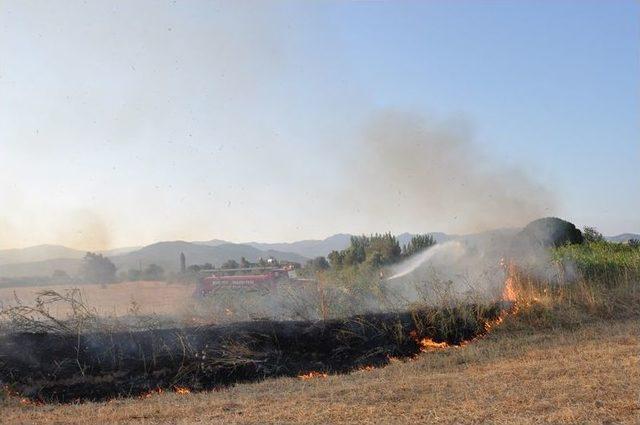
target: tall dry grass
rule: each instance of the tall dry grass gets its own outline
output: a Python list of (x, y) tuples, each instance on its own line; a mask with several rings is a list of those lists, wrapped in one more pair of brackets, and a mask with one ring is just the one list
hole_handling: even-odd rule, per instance
[(553, 260), (558, 271), (553, 279), (542, 279), (522, 271), (516, 273), (514, 277), (514, 286), (517, 298), (516, 303), (517, 312), (507, 321), (510, 326), (543, 328), (556, 327), (574, 327), (581, 324), (598, 320), (625, 319), (640, 317), (640, 249), (626, 245), (602, 242), (579, 245), (568, 245), (552, 250)]

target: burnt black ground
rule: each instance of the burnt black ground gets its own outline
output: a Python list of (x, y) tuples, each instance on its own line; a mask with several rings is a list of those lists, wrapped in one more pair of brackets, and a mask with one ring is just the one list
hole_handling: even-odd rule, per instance
[(367, 314), (341, 319), (314, 322), (300, 321), (261, 321), (234, 323), (229, 325), (113, 333), (101, 332), (78, 334), (14, 333), (0, 336), (0, 382), (23, 395), (35, 400), (65, 402), (80, 400), (103, 400), (115, 397), (139, 395), (158, 388), (187, 387), (193, 390), (211, 389), (241, 382), (249, 382), (277, 376), (295, 376), (313, 371), (344, 373), (366, 365), (382, 366), (392, 357), (401, 358), (416, 355), (420, 350), (414, 336), (457, 345), (484, 332), (486, 322), (498, 317), (502, 306), (497, 304), (489, 307), (468, 306), (442, 309), (430, 308), (411, 312)]

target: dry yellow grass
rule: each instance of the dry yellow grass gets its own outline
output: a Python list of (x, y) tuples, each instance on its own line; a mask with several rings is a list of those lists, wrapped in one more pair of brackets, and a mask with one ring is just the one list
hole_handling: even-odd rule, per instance
[(619, 322), (598, 322), (575, 329), (512, 333), (498, 331), (489, 337), (461, 348), (450, 348), (440, 352), (426, 353), (411, 362), (393, 362), (385, 368), (339, 376), (306, 380), (286, 378), (269, 380), (256, 384), (243, 384), (223, 391), (182, 395), (172, 393), (156, 395), (146, 399), (122, 399), (109, 402), (71, 405), (24, 405), (15, 400), (4, 403), (0, 419), (3, 424), (59, 424), (74, 423), (169, 424), (219, 423), (232, 424), (296, 423), (307, 424), (344, 423), (370, 424), (423, 423), (461, 424), (470, 423), (506, 424), (567, 423), (611, 423), (640, 424), (640, 337), (640, 325), (637, 320)]
[[(38, 292), (45, 290), (51, 290), (63, 293), (67, 290), (74, 288), (80, 289), (84, 300), (88, 306), (96, 310), (99, 315), (120, 316), (129, 313), (134, 303), (140, 314), (178, 314), (188, 310), (193, 301), (191, 297), (195, 289), (195, 285), (189, 285), (178, 283), (168, 283), (157, 281), (138, 281), (134, 282), (125, 282), (106, 285), (91, 284), (79, 285), (61, 285), (8, 288), (0, 288), (0, 305), (14, 305), (16, 295), (24, 304), (33, 305)], [(68, 313), (68, 304), (55, 305), (53, 313), (62, 316)]]

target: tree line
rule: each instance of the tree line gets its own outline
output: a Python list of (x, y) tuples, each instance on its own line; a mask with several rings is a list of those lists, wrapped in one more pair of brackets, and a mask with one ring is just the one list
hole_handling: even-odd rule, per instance
[(411, 256), (436, 244), (434, 237), (429, 234), (422, 234), (414, 235), (408, 243), (401, 246), (396, 236), (388, 232), (383, 234), (352, 236), (349, 247), (340, 251), (334, 250), (325, 257), (317, 257), (308, 261), (304, 268), (311, 270), (343, 269), (363, 264), (375, 268), (381, 267), (396, 263), (401, 260)]
[(80, 279), (86, 282), (105, 284), (113, 283), (119, 281), (163, 280), (165, 277), (165, 270), (160, 266), (156, 264), (150, 264), (143, 268), (136, 269), (132, 268), (117, 275), (117, 268), (109, 258), (97, 253), (87, 252), (82, 261), (79, 274)]
[[(65, 271), (56, 270), (51, 277), (52, 283), (72, 283), (78, 280), (92, 283), (107, 284), (122, 281), (163, 280), (167, 278), (165, 271), (162, 267), (156, 264), (150, 264), (144, 268), (134, 269), (117, 273), (117, 268), (109, 258), (97, 253), (87, 252), (83, 259), (77, 279), (70, 276)], [(246, 269), (270, 267), (278, 267), (282, 264), (276, 259), (272, 258), (265, 259), (261, 258), (256, 262), (251, 262), (242, 256), (239, 262), (234, 259), (227, 260), (218, 269), (235, 269), (242, 268)], [(189, 265), (180, 275), (186, 278), (196, 276), (203, 271), (216, 269), (216, 266), (211, 263)], [(286, 262), (286, 264), (293, 264), (298, 268), (301, 264)]]

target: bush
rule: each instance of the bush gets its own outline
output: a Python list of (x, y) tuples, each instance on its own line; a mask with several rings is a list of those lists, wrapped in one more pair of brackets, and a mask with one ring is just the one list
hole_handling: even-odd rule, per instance
[(109, 258), (105, 257), (101, 254), (98, 254), (87, 252), (83, 260), (80, 272), (82, 278), (89, 283), (99, 283), (101, 284), (112, 283), (116, 281), (116, 266), (111, 262)]
[(583, 232), (584, 239), (588, 242), (592, 243), (593, 242), (604, 242), (605, 240), (604, 236), (594, 227), (590, 227), (586, 226), (588, 227), (584, 227)]
[(596, 281), (606, 285), (621, 279), (628, 280), (640, 280), (640, 251), (629, 245), (610, 242), (600, 241), (582, 245), (569, 245), (560, 247), (553, 250), (553, 255), (556, 261), (575, 265), (581, 278), (591, 281)]
[(138, 281), (145, 280), (154, 281), (163, 280), (165, 277), (165, 272), (163, 268), (155, 264), (151, 264), (142, 270), (136, 269), (129, 269), (126, 276), (129, 281)]
[(533, 221), (526, 226), (515, 238), (515, 245), (528, 246), (532, 244), (539, 245), (546, 247), (557, 247), (568, 244), (581, 244), (584, 240), (583, 236), (579, 229), (573, 224), (567, 221), (554, 217), (548, 217)]
[(328, 262), (325, 257), (321, 256), (320, 256), (308, 261), (306, 265), (307, 268), (310, 268), (315, 271), (325, 270), (329, 268), (330, 266)]

